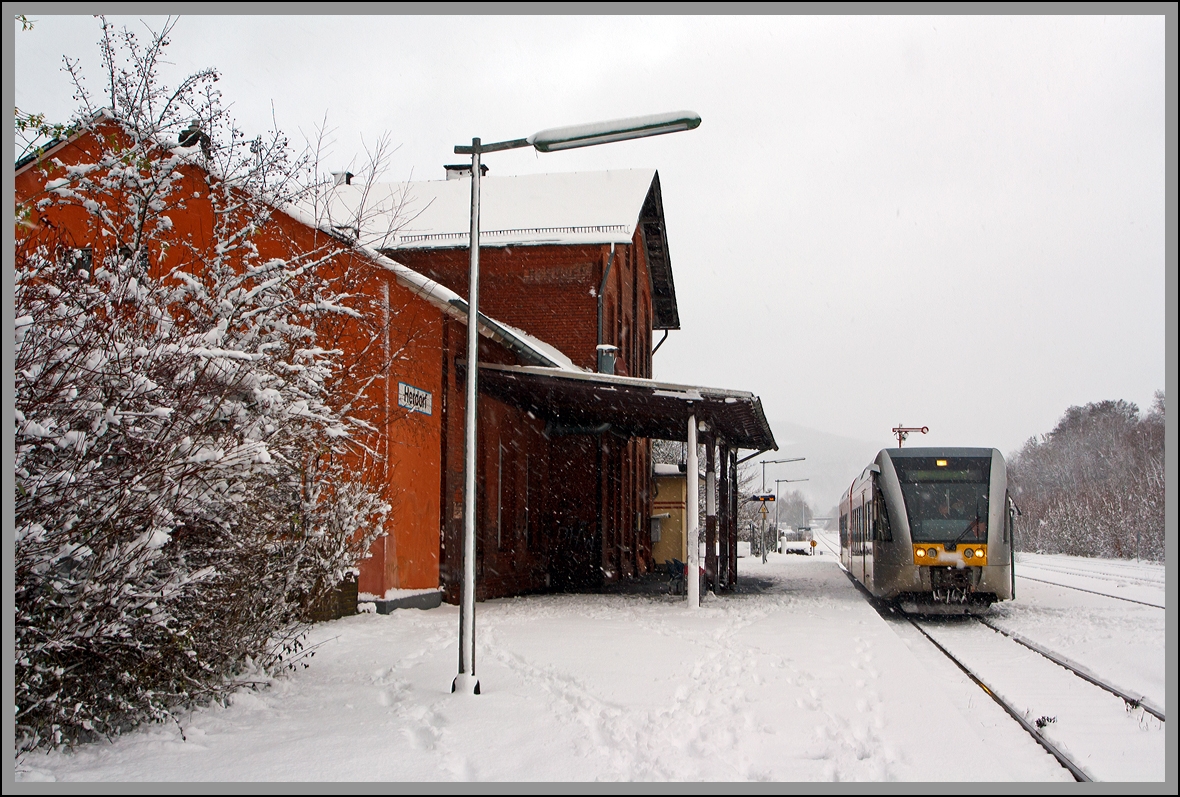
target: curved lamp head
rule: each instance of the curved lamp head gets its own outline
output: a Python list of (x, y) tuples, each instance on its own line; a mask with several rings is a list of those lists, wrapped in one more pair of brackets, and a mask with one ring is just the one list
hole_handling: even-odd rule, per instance
[(690, 111), (673, 112), (543, 130), (528, 137), (526, 141), (540, 152), (549, 152), (614, 142), (694, 129), (701, 124), (700, 115)]

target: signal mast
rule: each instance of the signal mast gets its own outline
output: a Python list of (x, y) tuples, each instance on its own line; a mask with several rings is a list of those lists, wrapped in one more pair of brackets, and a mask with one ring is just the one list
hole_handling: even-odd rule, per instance
[(915, 432), (923, 434), (927, 434), (928, 430), (928, 426), (918, 427), (904, 427), (899, 424), (898, 426), (893, 428), (892, 431), (897, 437), (899, 450), (902, 447), (903, 443), (908, 437), (909, 434)]

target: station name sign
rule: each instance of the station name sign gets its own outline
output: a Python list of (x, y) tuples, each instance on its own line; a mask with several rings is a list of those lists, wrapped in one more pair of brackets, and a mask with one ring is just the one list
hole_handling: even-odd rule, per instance
[(416, 412), (432, 416), (432, 394), (403, 382), (398, 382), (398, 406)]

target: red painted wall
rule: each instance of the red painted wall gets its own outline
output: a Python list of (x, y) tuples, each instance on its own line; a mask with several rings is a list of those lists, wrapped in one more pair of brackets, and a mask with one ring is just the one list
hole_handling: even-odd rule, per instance
[[(384, 538), (377, 541), (369, 558), (360, 563), (359, 591), (381, 595), (391, 588), (427, 588), (439, 585), (440, 453), (443, 411), (439, 399), (442, 389), (442, 312), (396, 282), (389, 272), (332, 237), (284, 213), (277, 211), (252, 239), (263, 258), (291, 258), (319, 250), (327, 256), (320, 272), (332, 279), (347, 280), (349, 291), (379, 299), (370, 310), (380, 314), (377, 336), (347, 319), (317, 326), (319, 346), (342, 349), (338, 390), (354, 390), (369, 381), (364, 409), (356, 413), (381, 430), (365, 443), (381, 457), (357, 457), (355, 472), (381, 490), (393, 507)], [(120, 127), (108, 122), (47, 154), (49, 159), (24, 167), (16, 176), (16, 200), (18, 205), (17, 242), (40, 241), (58, 249), (92, 247), (96, 261), (118, 245), (111, 236), (102, 236), (90, 213), (77, 204), (37, 203), (45, 196), (46, 184), (65, 175), (64, 166), (97, 162), (105, 141), (128, 143)], [(198, 276), (212, 245), (213, 216), (206, 174), (195, 165), (182, 167), (174, 206), (163, 211), (173, 223), (169, 232), (156, 231), (155, 240), (170, 244), (164, 251), (157, 244), (150, 254), (150, 272), (157, 278), (178, 266)], [(434, 398), (430, 416), (398, 408), (397, 387), (399, 380), (431, 393)]]

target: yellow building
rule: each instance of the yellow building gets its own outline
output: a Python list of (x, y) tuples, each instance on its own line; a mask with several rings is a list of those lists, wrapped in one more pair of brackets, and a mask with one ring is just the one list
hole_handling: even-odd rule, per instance
[(653, 468), (656, 491), (653, 503), (652, 528), (652, 555), (655, 563), (662, 564), (673, 559), (687, 561), (687, 551), (685, 537), (686, 477), (684, 465), (655, 464)]

